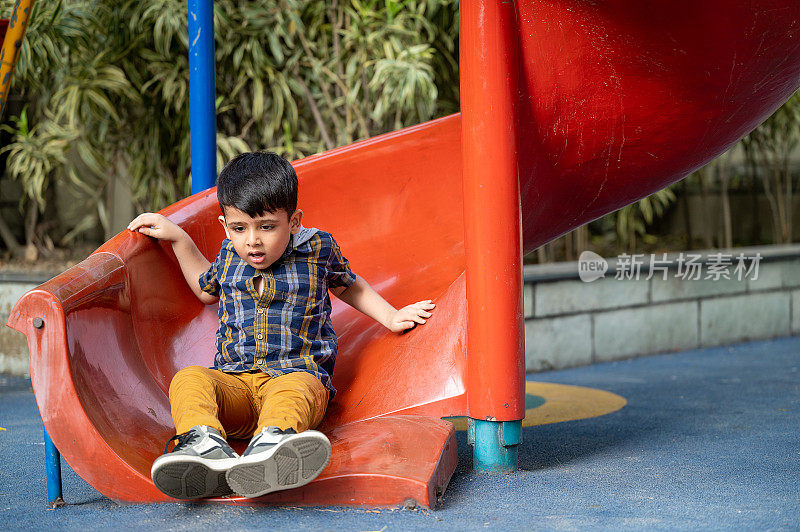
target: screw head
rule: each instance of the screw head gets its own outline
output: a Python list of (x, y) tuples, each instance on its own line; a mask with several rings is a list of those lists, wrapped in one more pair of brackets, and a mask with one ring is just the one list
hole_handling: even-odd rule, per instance
[(33, 326), (38, 329), (42, 329), (44, 326), (44, 320), (40, 317), (35, 317), (33, 321)]

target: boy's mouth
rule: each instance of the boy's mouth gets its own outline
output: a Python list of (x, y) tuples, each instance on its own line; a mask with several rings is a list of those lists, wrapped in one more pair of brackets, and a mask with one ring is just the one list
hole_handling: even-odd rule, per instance
[(266, 257), (265, 253), (261, 252), (253, 251), (248, 253), (248, 257), (250, 258), (252, 262), (256, 264), (260, 264), (263, 263)]

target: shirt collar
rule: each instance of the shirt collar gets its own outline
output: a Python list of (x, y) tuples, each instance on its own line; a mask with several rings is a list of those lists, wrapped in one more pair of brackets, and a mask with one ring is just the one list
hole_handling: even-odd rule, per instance
[(311, 252), (311, 246), (309, 242), (312, 237), (318, 232), (318, 228), (306, 228), (301, 225), (297, 234), (293, 235), (287, 247), (287, 251), (283, 255), (288, 255), (294, 249), (303, 252)]

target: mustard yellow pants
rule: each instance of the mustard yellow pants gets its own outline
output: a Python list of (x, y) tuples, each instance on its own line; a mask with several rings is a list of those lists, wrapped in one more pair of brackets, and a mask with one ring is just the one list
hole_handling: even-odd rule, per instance
[(322, 420), (328, 403), (329, 393), (320, 380), (309, 373), (300, 371), (273, 378), (260, 371), (240, 373), (228, 373), (199, 366), (190, 366), (179, 371), (172, 380), (169, 391), (171, 410), (177, 434), (183, 434), (196, 425), (206, 425), (219, 431), (223, 437), (248, 439), (265, 427), (276, 426), (283, 430), (291, 428), (298, 432), (315, 428)]

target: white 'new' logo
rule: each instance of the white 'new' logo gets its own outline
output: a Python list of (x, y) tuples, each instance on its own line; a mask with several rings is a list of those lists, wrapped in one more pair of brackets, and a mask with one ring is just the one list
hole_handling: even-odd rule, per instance
[(600, 278), (603, 277), (608, 269), (608, 262), (601, 256), (591, 251), (582, 251), (579, 257), (578, 266), (578, 271), (580, 279), (584, 282), (591, 282)]

